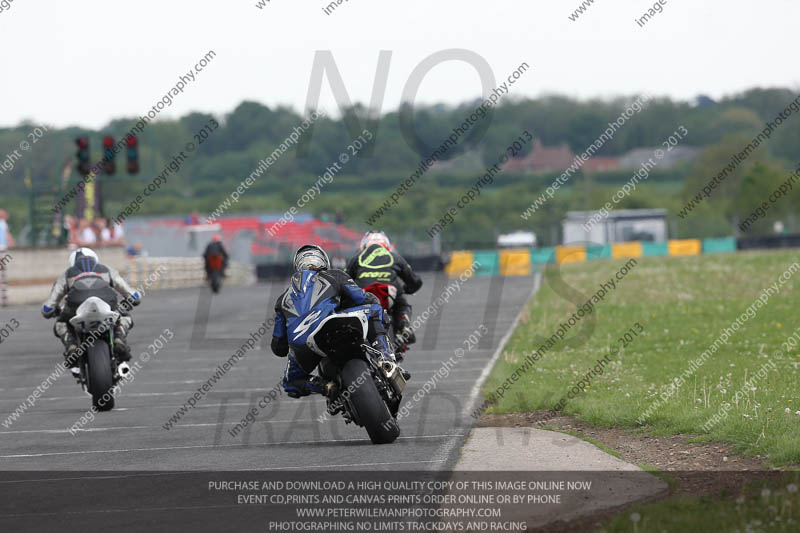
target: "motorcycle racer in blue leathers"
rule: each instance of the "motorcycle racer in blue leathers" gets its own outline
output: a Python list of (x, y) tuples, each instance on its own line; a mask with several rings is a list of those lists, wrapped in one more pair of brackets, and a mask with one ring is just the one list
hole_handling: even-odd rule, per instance
[(367, 340), (388, 359), (395, 361), (386, 333), (383, 310), (375, 296), (360, 289), (344, 271), (330, 268), (330, 259), (323, 249), (315, 245), (304, 245), (296, 252), (294, 260), (294, 273), (289, 287), (280, 295), (275, 305), (275, 320), (271, 347), (274, 355), (289, 358), (282, 382), (284, 389), (290, 397), (297, 398), (313, 393), (322, 393), (322, 383), (320, 378), (310, 376), (322, 358), (310, 345), (309, 337), (322, 322), (331, 315), (361, 313), (368, 318)]

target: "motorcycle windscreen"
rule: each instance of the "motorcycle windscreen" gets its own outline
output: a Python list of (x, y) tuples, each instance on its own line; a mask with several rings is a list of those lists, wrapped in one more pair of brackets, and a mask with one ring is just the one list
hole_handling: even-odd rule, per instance
[(366, 338), (367, 324), (364, 312), (357, 312), (329, 315), (308, 338), (308, 345), (319, 355), (326, 356), (336, 361), (345, 361), (359, 356), (363, 353), (361, 346)]

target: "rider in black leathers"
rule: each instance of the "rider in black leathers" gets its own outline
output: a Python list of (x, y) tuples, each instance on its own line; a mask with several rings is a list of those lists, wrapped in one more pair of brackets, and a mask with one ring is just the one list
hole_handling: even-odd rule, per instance
[[(100, 263), (96, 254), (90, 248), (79, 248), (70, 255), (70, 267), (56, 280), (47, 299), (42, 306), (42, 313), (45, 318), (52, 318), (58, 314), (53, 333), (64, 343), (64, 356), (68, 367), (76, 370), (78, 364), (75, 355), (78, 350), (76, 339), (69, 322), (82, 302), (90, 296), (96, 296), (104, 300), (115, 310), (122, 314), (114, 329), (115, 355), (118, 362), (125, 362), (131, 360), (130, 349), (127, 343), (127, 334), (133, 326), (133, 322), (126, 310), (118, 307), (117, 293), (123, 296), (131, 305), (136, 306), (141, 302), (141, 295), (124, 280), (117, 270)], [(63, 299), (63, 308), (59, 309)]]
[(216, 255), (222, 256), (222, 273), (225, 277), (225, 271), (228, 265), (229, 257), (227, 252), (218, 235), (214, 235), (211, 241), (207, 246), (203, 254), (205, 272), (207, 278), (210, 278), (211, 270), (209, 262), (209, 257)]
[(422, 286), (423, 281), (411, 268), (406, 260), (394, 250), (386, 235), (381, 232), (368, 232), (361, 240), (361, 252), (348, 262), (346, 271), (350, 276), (360, 287), (364, 288), (376, 282), (393, 286), (396, 290), (392, 310), (396, 333), (401, 336), (405, 344), (412, 344), (417, 340), (411, 326), (411, 320), (412, 307), (404, 295), (416, 293)]
[(360, 289), (343, 271), (330, 268), (330, 260), (322, 248), (314, 245), (305, 245), (296, 252), (294, 262), (295, 271), (290, 285), (277, 300), (275, 307), (276, 314), (271, 347), (274, 354), (280, 357), (288, 357), (288, 362), (282, 382), (283, 387), (289, 396), (294, 398), (322, 392), (322, 383), (311, 375), (321, 360), (321, 356), (313, 350), (308, 341), (310, 335), (321, 322), (331, 315), (341, 314), (364, 313), (368, 318), (367, 340), (389, 360), (394, 361), (395, 357), (387, 338), (383, 318), (383, 311), (375, 296)]

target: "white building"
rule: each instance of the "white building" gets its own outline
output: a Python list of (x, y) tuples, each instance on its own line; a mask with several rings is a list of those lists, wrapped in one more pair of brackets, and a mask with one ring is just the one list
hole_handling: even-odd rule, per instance
[(579, 243), (610, 244), (619, 242), (638, 241), (666, 242), (668, 238), (667, 215), (667, 209), (634, 209), (626, 210), (612, 211), (604, 218), (594, 223), (588, 223), (593, 217), (597, 217), (599, 213), (595, 211), (573, 211), (567, 212), (567, 217), (563, 222), (563, 240), (564, 244)]
[(500, 248), (516, 248), (529, 247), (527, 248), (535, 247), (537, 243), (537, 239), (535, 233), (530, 231), (516, 231), (511, 233), (498, 236), (497, 241), (497, 246)]

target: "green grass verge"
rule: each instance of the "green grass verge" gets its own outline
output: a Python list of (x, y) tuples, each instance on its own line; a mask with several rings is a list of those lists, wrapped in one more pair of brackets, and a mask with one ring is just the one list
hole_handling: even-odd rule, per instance
[[(755, 305), (723, 343), (719, 337), (793, 264), (800, 263), (800, 255), (794, 250), (694, 256), (685, 258), (643, 257), (599, 302), (533, 363), (500, 395), (494, 394), (534, 351), (598, 291), (601, 283), (608, 283), (626, 261), (620, 260), (595, 261), (561, 266), (562, 285), (545, 274), (541, 289), (533, 299), (484, 388), (484, 396), (492, 402), (489, 413), (524, 412), (540, 409), (559, 409), (597, 427), (643, 427), (658, 434), (696, 434), (698, 439), (733, 443), (739, 452), (768, 456), (772, 465), (800, 464), (800, 396), (797, 392), (800, 343), (793, 348), (787, 342), (788, 338), (800, 339), (800, 265), (761, 307)], [(699, 366), (690, 364), (717, 341), (717, 349)], [(671, 389), (670, 382), (683, 375), (683, 384)], [(627, 331), (632, 342), (619, 340)], [(712, 424), (713, 416), (728, 413)]]

